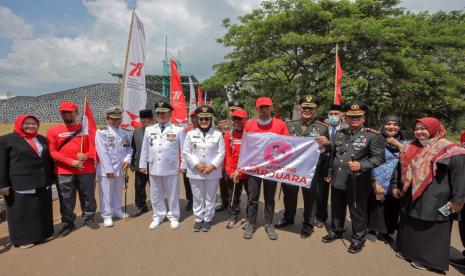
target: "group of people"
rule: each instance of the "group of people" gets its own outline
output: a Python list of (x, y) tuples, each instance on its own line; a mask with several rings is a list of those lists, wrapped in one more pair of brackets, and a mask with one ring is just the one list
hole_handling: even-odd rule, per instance
[[(190, 116), (191, 125), (187, 128), (172, 124), (170, 120), (173, 107), (163, 100), (155, 104), (154, 110), (141, 110), (139, 115), (142, 126), (132, 131), (121, 128), (122, 110), (116, 106), (105, 111), (107, 126), (98, 130), (94, 141), (82, 133), (82, 124), (76, 122), (79, 114), (77, 104), (63, 101), (58, 108), (64, 123), (48, 129), (47, 138), (38, 134), (40, 121), (32, 115), (22, 115), (16, 119), (13, 132), (0, 137), (0, 192), (6, 199), (10, 240), (16, 246), (25, 248), (53, 239), (52, 190), (51, 186), (55, 181), (59, 196), (61, 220), (64, 224), (57, 235), (66, 236), (75, 229), (75, 213), (76, 193), (79, 197), (84, 224), (93, 229), (100, 228), (95, 218), (96, 206), (94, 182), (97, 178), (100, 198), (100, 210), (104, 227), (113, 227), (113, 218), (126, 218), (130, 216), (122, 209), (122, 194), (128, 169), (135, 171), (135, 217), (148, 212), (146, 186), (150, 185), (150, 196), (153, 213), (148, 229), (156, 229), (167, 219), (172, 229), (180, 228), (180, 176), (184, 181), (187, 202), (186, 211), (193, 211), (193, 231), (198, 232), (209, 232), (216, 212), (228, 209), (227, 229), (234, 228), (240, 220), (240, 200), (244, 189), (247, 197), (243, 237), (251, 240), (256, 229), (260, 194), (263, 186), (265, 232), (270, 240), (276, 240), (278, 235), (275, 229), (294, 224), (299, 190), (301, 190), (304, 204), (303, 223), (300, 233), (301, 238), (310, 238), (315, 227), (322, 228), (327, 225), (328, 233), (321, 242), (329, 243), (342, 238), (348, 206), (352, 228), (351, 243), (347, 252), (357, 253), (362, 250), (367, 239), (378, 239), (395, 246), (397, 256), (410, 262), (415, 268), (448, 271), (451, 228), (453, 219), (458, 219), (461, 233), (465, 245), (465, 224), (462, 219), (465, 196), (465, 149), (458, 144), (445, 139), (445, 128), (437, 118), (427, 117), (416, 120), (411, 129), (414, 139), (408, 142), (401, 132), (402, 124), (399, 116), (391, 115), (384, 118), (378, 130), (364, 126), (368, 107), (359, 101), (344, 105), (331, 105), (325, 120), (318, 120), (318, 99), (311, 94), (300, 98), (300, 119), (285, 122), (272, 116), (272, 100), (267, 97), (257, 98), (255, 107), (258, 117), (249, 120), (249, 114), (238, 101), (230, 101), (229, 128), (215, 129), (213, 111), (211, 106), (199, 106)], [(320, 155), (310, 189), (281, 183), (285, 210), (282, 218), (273, 223), (277, 182), (243, 174), (237, 167), (244, 133), (271, 132), (279, 135), (309, 137), (320, 143)], [(465, 267), (465, 258), (452, 260), (455, 265)], [(218, 186), (220, 186), (221, 203), (215, 207)], [(330, 216), (328, 216), (328, 201), (331, 193)], [(92, 150), (94, 142), (96, 155)]]

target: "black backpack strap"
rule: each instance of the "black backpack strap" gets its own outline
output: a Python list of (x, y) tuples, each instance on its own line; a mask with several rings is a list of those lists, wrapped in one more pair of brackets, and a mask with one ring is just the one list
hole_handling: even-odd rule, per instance
[(58, 146), (57, 151), (60, 151), (61, 149), (62, 148), (75, 137), (82, 131), (82, 128), (79, 129), (74, 132), (68, 137), (65, 140), (65, 141)]

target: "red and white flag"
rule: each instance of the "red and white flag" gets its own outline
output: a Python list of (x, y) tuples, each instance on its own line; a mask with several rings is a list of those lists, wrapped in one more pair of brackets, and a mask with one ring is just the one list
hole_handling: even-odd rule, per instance
[(200, 106), (204, 105), (204, 100), (202, 96), (202, 90), (200, 84), (198, 87), (198, 105)]
[(336, 104), (341, 105), (342, 103), (341, 81), (342, 80), (343, 72), (340, 62), (338, 54), (338, 45), (336, 45), (336, 51), (335, 80), (335, 85), (334, 100), (334, 104)]
[(171, 122), (178, 125), (183, 124), (188, 124), (187, 116), (187, 112), (185, 99), (184, 94), (182, 89), (181, 80), (178, 69), (177, 70), (177, 65), (175, 61), (171, 59), (170, 62), (170, 70), (171, 74), (170, 85), (170, 103), (173, 108), (171, 119)]
[(141, 126), (140, 119), (138, 115), (140, 110), (145, 109), (147, 98), (144, 69), (145, 55), (145, 36), (144, 27), (142, 23), (135, 12), (133, 12), (131, 26), (130, 35), (128, 45), (128, 52), (121, 94), (121, 102), (124, 113), (121, 127), (131, 129), (136, 128)]
[[(88, 146), (87, 144), (88, 149), (87, 154), (89, 158), (96, 160), (96, 159), (95, 136), (97, 128), (90, 106), (87, 100), (87, 97), (85, 97), (84, 104), (84, 111), (83, 115), (82, 124), (81, 136), (88, 136)], [(83, 144), (83, 140), (81, 140), (81, 151), (82, 153)]]
[[(194, 86), (192, 80), (190, 76), (189, 75), (190, 93), (190, 98), (189, 111), (189, 116), (193, 111), (197, 108), (197, 104), (196, 99)], [(189, 123), (191, 123), (191, 120), (190, 115), (189, 118)]]

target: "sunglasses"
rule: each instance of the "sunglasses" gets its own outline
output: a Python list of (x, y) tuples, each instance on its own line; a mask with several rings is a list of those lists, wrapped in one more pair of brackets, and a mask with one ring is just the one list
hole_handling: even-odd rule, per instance
[(206, 121), (206, 122), (210, 121), (210, 118), (206, 117), (201, 117), (203, 118), (198, 118), (199, 121)]

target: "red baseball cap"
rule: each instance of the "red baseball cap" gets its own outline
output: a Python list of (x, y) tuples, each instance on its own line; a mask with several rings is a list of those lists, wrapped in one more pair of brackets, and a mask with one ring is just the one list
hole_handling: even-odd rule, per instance
[(247, 111), (244, 110), (240, 108), (238, 108), (234, 110), (231, 114), (232, 117), (247, 118), (248, 118), (248, 114)]
[(71, 102), (62, 102), (59, 106), (58, 111), (77, 111), (78, 109), (76, 103), (69, 101)]
[(272, 105), (272, 101), (271, 98), (267, 97), (261, 97), (256, 100), (256, 107), (263, 106), (270, 106)]

